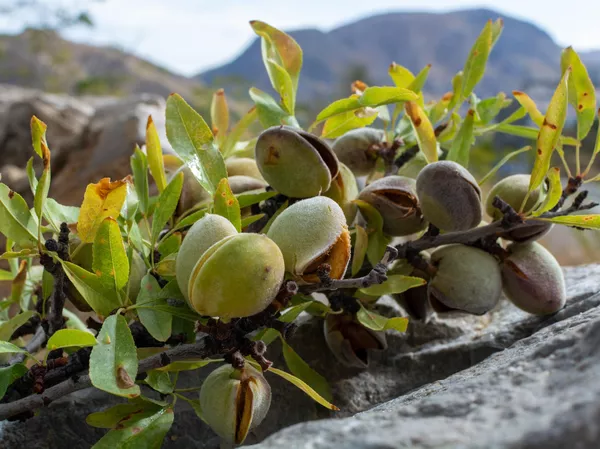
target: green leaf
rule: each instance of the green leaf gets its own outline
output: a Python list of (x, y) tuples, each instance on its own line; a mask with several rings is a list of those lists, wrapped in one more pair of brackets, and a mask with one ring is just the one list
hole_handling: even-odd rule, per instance
[(261, 213), (261, 214), (254, 215), (245, 217), (241, 221), (241, 229), (243, 230), (248, 226), (257, 221), (263, 218), (266, 215)]
[(21, 247), (33, 247), (33, 242), (37, 242), (37, 230), (38, 224), (36, 219), (31, 213), (29, 208), (22, 196), (8, 188), (5, 184), (0, 183), (0, 224), (1, 222), (0, 232), (10, 239), (14, 241)]
[(281, 377), (294, 385), (300, 389), (319, 404), (331, 410), (339, 411), (339, 408), (332, 404), (320, 395), (312, 388), (302, 380), (284, 371), (271, 367), (268, 371)]
[(92, 427), (110, 429), (117, 427), (122, 420), (127, 421), (134, 417), (140, 417), (140, 415), (150, 416), (157, 412), (161, 407), (150, 402), (136, 400), (126, 403), (118, 404), (105, 410), (89, 414), (86, 418), (86, 423)]
[(469, 161), (470, 151), (475, 139), (473, 135), (474, 121), (474, 110), (470, 108), (460, 128), (453, 141), (447, 156), (447, 160), (456, 162), (468, 169)]
[(474, 44), (466, 61), (463, 69), (462, 98), (467, 98), (472, 93), (474, 88), (480, 81), (484, 74), (488, 58), (492, 47), (493, 31), (493, 24), (490, 19), (484, 27), (481, 33)]
[(541, 127), (543, 123), (544, 117), (537, 107), (535, 103), (526, 93), (518, 91), (513, 91), (512, 93), (519, 103), (527, 112), (534, 123), (539, 127)]
[(510, 153), (500, 160), (499, 163), (494, 166), (478, 183), (481, 187), (487, 180), (492, 179), (499, 169), (507, 163), (511, 159), (516, 156), (520, 154), (531, 150), (532, 146), (526, 146)]
[(163, 239), (158, 245), (157, 249), (160, 254), (162, 258), (178, 252), (182, 242), (182, 237), (181, 232), (174, 232), (174, 233)]
[(47, 159), (44, 159), (44, 168), (38, 184), (37, 184), (34, 196), (34, 209), (38, 219), (38, 240), (41, 240), (42, 234), (42, 220), (45, 203), (47, 199), (51, 181), (50, 158), (50, 153), (46, 146), (41, 146), (47, 153)]
[[(131, 165), (134, 181), (134, 186), (139, 202), (139, 209), (144, 216), (148, 213), (149, 201), (148, 170), (148, 164), (147, 157), (140, 149), (137, 145), (131, 158)], [(164, 190), (164, 188), (160, 191)]]
[(176, 225), (174, 229), (181, 229), (185, 227), (193, 225), (193, 224), (201, 218), (207, 213), (208, 213), (207, 209), (201, 209), (181, 219)]
[(146, 383), (155, 390), (159, 392), (164, 394), (168, 394), (172, 393), (174, 389), (174, 385), (171, 380), (169, 372), (153, 370), (150, 370), (145, 380)]
[(231, 131), (227, 136), (224, 142), (221, 147), (224, 158), (228, 158), (232, 154), (236, 144), (241, 138), (244, 133), (252, 123), (256, 120), (258, 116), (256, 107), (252, 107), (234, 126)]
[(392, 80), (396, 86), (402, 88), (407, 88), (414, 81), (415, 77), (413, 73), (408, 69), (402, 66), (392, 62), (388, 69), (388, 73)]
[(359, 225), (355, 225), (356, 233), (356, 239), (354, 247), (354, 251), (352, 256), (352, 260), (351, 271), (353, 277), (359, 272), (363, 265), (367, 250), (368, 246), (368, 235), (365, 229)]
[(162, 258), (155, 266), (155, 270), (158, 275), (165, 277), (172, 277), (176, 276), (176, 254), (171, 254)]
[(165, 342), (171, 336), (172, 324), (172, 315), (156, 309), (152, 306), (161, 305), (168, 305), (166, 299), (163, 294), (157, 280), (150, 274), (146, 274), (142, 280), (140, 291), (137, 298), (136, 303), (140, 307), (136, 308), (139, 317), (141, 322), (148, 331), (156, 340)]
[(9, 271), (5, 271), (7, 270), (0, 269), (0, 281), (12, 281), (14, 277), (12, 273)]
[(409, 101), (405, 103), (405, 111), (410, 120), (412, 126), (420, 149), (423, 153), (429, 162), (434, 162), (438, 160), (438, 147), (433, 127), (427, 116), (421, 107), (415, 102)]
[(0, 354), (13, 353), (27, 353), (27, 351), (9, 342), (5, 341), (0, 341)]
[(500, 36), (503, 30), (504, 23), (502, 18), (498, 18), (495, 22), (492, 23), (492, 48), (493, 48)]
[(222, 216), (231, 222), (238, 232), (241, 232), (241, 214), (239, 202), (232, 192), (227, 178), (223, 178), (219, 183), (214, 195), (214, 213)]
[(25, 375), (28, 371), (27, 367), (23, 363), (20, 363), (5, 367), (0, 368), (0, 399), (3, 398), (9, 386), (15, 381)]
[(462, 91), (463, 89), (464, 75), (463, 71), (458, 71), (452, 79), (452, 86), (453, 92), (448, 106), (448, 110), (452, 110), (463, 102)]
[(576, 52), (570, 46), (562, 51), (561, 60), (561, 67), (563, 75), (570, 66), (572, 71), (568, 81), (568, 100), (575, 110), (577, 114), (577, 138), (582, 141), (590, 131), (594, 121), (596, 113), (596, 103), (595, 88), (589, 76), (587, 69)]
[[(162, 193), (167, 184), (164, 167), (163, 155), (159, 136), (151, 115), (149, 114), (146, 127), (146, 138), (145, 140), (146, 144), (147, 160), (150, 172), (157, 186), (159, 193)], [(146, 181), (147, 179), (147, 173), (146, 175)]]
[[(535, 128), (525, 126), (508, 124), (504, 124), (495, 125), (483, 131), (491, 130), (507, 134), (534, 140), (538, 138), (540, 130)], [(578, 142), (574, 138), (566, 136), (560, 136), (559, 140), (560, 144), (565, 145), (576, 146)], [(481, 135), (483, 130), (479, 130), (476, 134)]]
[(569, 226), (574, 226), (579, 228), (590, 229), (600, 229), (600, 214), (591, 214), (589, 215), (575, 215), (561, 216), (550, 218), (537, 218), (540, 220), (554, 223)]
[(336, 115), (326, 120), (324, 124), (321, 137), (333, 139), (338, 137), (353, 129), (365, 127), (373, 123), (378, 116), (376, 111), (370, 114), (361, 114), (357, 115), (354, 111), (351, 111)]
[(331, 387), (325, 378), (310, 367), (294, 350), (283, 338), (280, 338), (282, 345), (282, 351), (287, 366), (291, 373), (312, 387), (317, 393), (328, 401), (332, 401)]
[[(250, 22), (251, 25), (256, 34), (260, 36), (263, 40), (263, 59), (268, 58), (275, 59), (284, 69), (292, 81), (294, 92), (297, 90), (299, 76), (301, 70), (303, 57), (301, 48), (295, 40), (287, 34), (261, 21), (254, 20)], [(267, 65), (267, 71), (270, 69)]]
[(94, 273), (98, 278), (105, 291), (111, 291), (114, 295), (118, 297), (118, 293), (127, 283), (129, 276), (129, 263), (118, 223), (115, 219), (108, 217), (101, 224), (96, 234), (93, 244), (93, 267)]
[(255, 103), (257, 116), (261, 124), (264, 128), (280, 125), (293, 125), (297, 124), (296, 119), (285, 110), (268, 94), (254, 87), (249, 90), (249, 94), (254, 103)]
[(551, 210), (559, 201), (562, 195), (562, 188), (560, 176), (560, 167), (552, 167), (547, 174), (547, 178), (549, 182), (549, 188), (544, 200), (539, 208), (532, 214), (534, 217), (539, 216), (544, 213)]
[(89, 373), (92, 384), (99, 389), (115, 395), (126, 397), (136, 397), (140, 395), (140, 388), (135, 382), (138, 368), (138, 364), (135, 344), (125, 318), (120, 315), (111, 315), (105, 320), (97, 338), (98, 344), (93, 347), (90, 357), (90, 368)]
[(70, 224), (77, 223), (80, 212), (80, 207), (67, 206), (61, 205), (52, 198), (48, 198), (45, 203), (45, 214), (47, 221), (53, 222), (56, 229), (60, 229), (57, 227), (63, 222)]
[(74, 347), (82, 347), (93, 346), (97, 344), (95, 337), (90, 332), (74, 329), (63, 329), (59, 330), (51, 336), (47, 343), (47, 347), (49, 350), (53, 350), (61, 348)]
[(182, 191), (184, 176), (182, 172), (175, 175), (160, 195), (156, 204), (152, 222), (151, 241), (152, 248), (154, 246), (160, 233), (174, 214)]
[(193, 360), (179, 361), (173, 362), (163, 367), (157, 369), (156, 371), (163, 372), (172, 372), (187, 371), (196, 370), (205, 366), (211, 363), (219, 362), (223, 362), (225, 359), (204, 359), (200, 360)]
[(550, 167), (550, 160), (553, 152), (559, 141), (565, 122), (567, 113), (568, 87), (568, 81), (570, 70), (566, 70), (554, 93), (549, 105), (541, 128), (539, 132), (536, 144), (536, 157), (533, 168), (529, 188), (530, 192), (539, 187)]
[(144, 448), (145, 449), (158, 449), (162, 446), (163, 440), (173, 423), (174, 419), (174, 414), (171, 408), (162, 409), (150, 416), (143, 414), (141, 416), (133, 415), (130, 420), (121, 421), (119, 427), (111, 430), (94, 445), (91, 449), (113, 449), (117, 448), (130, 449)]
[(401, 332), (406, 332), (408, 324), (408, 318), (402, 317), (398, 317), (388, 318), (377, 314), (371, 311), (368, 311), (361, 303), (361, 308), (357, 313), (357, 319), (363, 326), (376, 331), (383, 331), (391, 329)]
[(212, 195), (220, 179), (227, 177), (226, 169), (223, 158), (219, 150), (214, 145), (212, 132), (201, 116), (177, 94), (171, 94), (167, 100), (166, 121), (167, 137), (174, 150), (189, 168), (192, 173), (205, 190)]
[(36, 315), (36, 312), (29, 310), (14, 316), (14, 317), (0, 325), (0, 341), (9, 341), (11, 337), (15, 330), (27, 322), (32, 316)]
[(40, 120), (34, 115), (31, 119), (30, 126), (31, 130), (32, 142), (33, 147), (36, 153), (41, 158), (45, 157), (41, 146), (44, 145), (48, 147), (46, 138), (46, 134), (47, 126), (44, 122)]
[(353, 202), (357, 205), (367, 222), (369, 227), (367, 231), (369, 235), (367, 251), (367, 257), (372, 266), (374, 266), (381, 260), (390, 241), (390, 237), (383, 235), (383, 219), (378, 211), (368, 203), (361, 200), (354, 200)]
[(479, 122), (483, 124), (487, 124), (497, 117), (501, 110), (511, 105), (513, 100), (506, 99), (506, 95), (501, 92), (497, 96), (485, 99), (479, 102), (476, 107), (476, 111), (478, 118)]
[(431, 64), (427, 64), (416, 76), (414, 80), (408, 85), (408, 89), (416, 93), (420, 93), (425, 84), (428, 77), (429, 72), (431, 68)]
[(257, 192), (251, 191), (235, 195), (239, 203), (239, 207), (242, 209), (251, 205), (260, 203), (260, 202), (273, 197), (277, 195), (277, 192), (273, 190), (269, 191), (261, 191)]
[(63, 261), (62, 259), (57, 259), (61, 264), (67, 276), (76, 289), (95, 312), (102, 316), (108, 316), (110, 312), (122, 305), (120, 301), (113, 292), (107, 290), (105, 286), (98, 276), (70, 262)]
[(360, 291), (365, 294), (372, 296), (379, 296), (403, 293), (406, 290), (424, 285), (427, 283), (424, 279), (417, 277), (398, 275), (389, 275), (387, 280), (383, 284), (373, 285), (365, 288), (361, 288)]
[(319, 122), (339, 114), (350, 112), (367, 107), (376, 107), (389, 104), (406, 101), (412, 101), (417, 100), (418, 96), (410, 90), (403, 88), (387, 86), (380, 87), (378, 86), (368, 87), (361, 95), (354, 94), (348, 98), (335, 101), (328, 106), (319, 113), (316, 120)]

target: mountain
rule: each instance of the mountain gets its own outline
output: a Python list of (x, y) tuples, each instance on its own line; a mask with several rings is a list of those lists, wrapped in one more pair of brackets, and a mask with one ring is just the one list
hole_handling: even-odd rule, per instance
[[(490, 56), (485, 77), (476, 89), (479, 96), (495, 95), (499, 91), (509, 92), (541, 84), (555, 87), (559, 76), (560, 48), (547, 33), (532, 24), (485, 9), (476, 9), (444, 13), (389, 13), (366, 18), (325, 32), (313, 28), (289, 32), (303, 48), (304, 60), (298, 95), (300, 101), (313, 103), (349, 93), (349, 84), (360, 75), (367, 84), (391, 84), (387, 71), (390, 62), (396, 62), (416, 73), (428, 64), (432, 65), (425, 91), (428, 95), (437, 97), (451, 89), (450, 80), (456, 72), (461, 70), (473, 44), (487, 20), (503, 17), (505, 28)], [(263, 89), (271, 89), (260, 55), (260, 43), (257, 38), (234, 60), (228, 64), (200, 74), (195, 78), (208, 83), (220, 83), (230, 78), (245, 79), (247, 83)], [(589, 53), (590, 61), (600, 66), (599, 54)]]
[(142, 59), (114, 48), (94, 46), (74, 43), (62, 38), (54, 31), (29, 29), (17, 35), (0, 35), (0, 83), (12, 84), (54, 92), (60, 92), (78, 95), (125, 95), (135, 93), (154, 93), (165, 97), (172, 92), (177, 92), (187, 98), (194, 97), (202, 87), (202, 83), (173, 73)]

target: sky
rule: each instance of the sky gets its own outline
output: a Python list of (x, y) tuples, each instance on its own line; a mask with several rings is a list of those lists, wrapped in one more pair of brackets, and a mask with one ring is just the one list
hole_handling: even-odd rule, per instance
[[(600, 50), (600, 0), (506, 0), (485, 1), (455, 0), (292, 0), (131, 0), (95, 0), (89, 8), (96, 25), (93, 29), (72, 29), (64, 33), (66, 37), (81, 42), (115, 46), (150, 60), (177, 73), (192, 75), (230, 61), (243, 51), (255, 36), (247, 22), (257, 19), (286, 30), (310, 27), (325, 31), (370, 15), (394, 11), (418, 11), (441, 12), (459, 9), (482, 7), (493, 9), (503, 16), (511, 16), (532, 22), (550, 34), (560, 46), (573, 45), (576, 50)], [(24, 23), (14, 18), (0, 17), (0, 32), (18, 32)], [(41, 0), (48, 2), (68, 4), (79, 0)], [(5, 2), (14, 0), (0, 0), (0, 7)]]

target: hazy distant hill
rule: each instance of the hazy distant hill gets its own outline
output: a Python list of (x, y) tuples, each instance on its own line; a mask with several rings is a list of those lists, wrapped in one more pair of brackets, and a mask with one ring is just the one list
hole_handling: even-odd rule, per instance
[(177, 92), (188, 98), (202, 85), (198, 80), (193, 80), (175, 74), (135, 56), (113, 48), (77, 44), (63, 39), (54, 31), (28, 30), (18, 35), (0, 35), (0, 83), (4, 83), (74, 94), (124, 95), (134, 93), (148, 92), (166, 96), (172, 92)]
[[(478, 9), (444, 13), (393, 13), (366, 18), (326, 32), (313, 29), (298, 30), (290, 33), (304, 49), (304, 66), (300, 81), (299, 96), (303, 101), (339, 95), (355, 75), (361, 75), (373, 84), (390, 82), (386, 71), (392, 60), (416, 72), (429, 63), (432, 67), (426, 89), (428, 94), (438, 96), (449, 90), (451, 77), (461, 69), (473, 43), (487, 20), (503, 17), (505, 25), (504, 32), (492, 52), (485, 78), (477, 89), (479, 96), (494, 94), (502, 90), (508, 92), (534, 85), (555, 84), (558, 76), (560, 54), (561, 50), (546, 32), (527, 22), (484, 9)], [(229, 77), (245, 78), (250, 84), (268, 90), (270, 85), (260, 55), (259, 41), (255, 40), (241, 55), (230, 63), (198, 75), (197, 79), (211, 83)], [(586, 54), (596, 65), (600, 67), (600, 52)]]

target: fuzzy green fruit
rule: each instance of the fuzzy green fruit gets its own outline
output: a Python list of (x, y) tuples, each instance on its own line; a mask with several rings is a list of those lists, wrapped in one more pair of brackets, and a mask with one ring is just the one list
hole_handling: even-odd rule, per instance
[(319, 281), (316, 271), (320, 265), (326, 263), (331, 266), (330, 276), (334, 279), (340, 279), (344, 276), (350, 257), (351, 244), (345, 216), (339, 205), (330, 198), (319, 196), (297, 202), (283, 211), (273, 222), (267, 234), (280, 248), (285, 261), (285, 269), (300, 281), (311, 283)]
[(459, 310), (478, 315), (484, 314), (493, 308), (499, 301), (502, 290), (502, 280), (500, 266), (494, 257), (480, 249), (462, 245), (455, 244), (442, 247), (431, 254), (431, 264), (438, 269), (428, 285), (428, 296), (433, 306), (438, 310)]
[(378, 210), (383, 219), (383, 231), (387, 234), (393, 236), (406, 236), (424, 230), (428, 224), (422, 215), (416, 193), (416, 183), (413, 179), (401, 176), (387, 176), (373, 182), (363, 189), (359, 196), (360, 199), (368, 203)]
[[(530, 175), (526, 174), (518, 174), (506, 177), (494, 185), (488, 195), (485, 204), (487, 214), (491, 216), (494, 221), (500, 220), (503, 216), (501, 212), (492, 205), (493, 199), (497, 196), (510, 205), (514, 210), (519, 211), (529, 189)], [(530, 241), (536, 240), (548, 233), (553, 226), (552, 223), (537, 222), (523, 228), (517, 229), (501, 235), (501, 237), (505, 239), (523, 243)], [(545, 189), (539, 187), (532, 191), (524, 207), (525, 212), (530, 211), (538, 202), (543, 200), (546, 194)]]
[(263, 421), (267, 414), (271, 403), (271, 388), (261, 372), (246, 363), (242, 370), (236, 370), (230, 365), (225, 365), (216, 369), (205, 379), (200, 391), (200, 405), (203, 412), (203, 418), (215, 433), (221, 437), (226, 443), (239, 445), (243, 443), (250, 430), (256, 427)]
[(385, 134), (382, 130), (370, 128), (360, 128), (349, 131), (337, 139), (332, 146), (332, 149), (338, 158), (340, 162), (344, 163), (356, 176), (366, 176), (375, 168), (377, 156), (377, 151), (381, 146), (385, 138)]
[(329, 190), (322, 195), (324, 195), (334, 200), (343, 209), (346, 219), (346, 221), (349, 226), (353, 223), (357, 213), (357, 206), (352, 202), (359, 195), (358, 185), (355, 177), (348, 167), (341, 163), (339, 165), (339, 173), (332, 182)]
[(194, 267), (200, 258), (208, 248), (226, 237), (237, 234), (237, 231), (230, 221), (220, 215), (212, 214), (207, 214), (191, 226), (183, 240), (176, 259), (176, 276), (179, 287), (185, 298), (189, 300), (188, 291), (189, 279)]
[(332, 181), (337, 175), (339, 170), (337, 158), (326, 143), (319, 138), (302, 130), (286, 126), (274, 126), (262, 132), (256, 143), (255, 152), (257, 165), (263, 177), (269, 185), (282, 194), (294, 198), (306, 198), (318, 195), (328, 190)]
[(447, 161), (439, 161), (427, 165), (419, 174), (416, 181), (416, 189), (424, 218), (443, 231), (462, 231), (478, 226), (482, 219), (481, 191), (474, 177), (463, 167), (455, 162)]
[(566, 300), (566, 290), (563, 272), (558, 262), (550, 252), (541, 245), (535, 242), (524, 244), (518, 244), (514, 243), (508, 246), (509, 257), (504, 260), (502, 266), (502, 274), (504, 293), (517, 307), (529, 313), (537, 315), (544, 315), (553, 314), (564, 307)]
[(337, 360), (345, 366), (364, 369), (369, 367), (369, 350), (385, 350), (387, 347), (386, 337), (384, 332), (377, 332), (363, 326), (351, 316), (346, 314), (328, 314), (324, 321), (324, 334), (326, 343), (328, 347)]
[(265, 181), (264, 180), (257, 165), (255, 160), (250, 158), (229, 158), (225, 161), (228, 177), (237, 176), (248, 176), (256, 179), (261, 181)]
[(228, 319), (254, 315), (264, 310), (276, 296), (283, 280), (285, 269), (283, 256), (277, 245), (266, 235), (243, 233), (229, 236), (219, 241), (206, 250), (197, 262), (189, 278), (188, 291), (189, 302), (193, 309), (202, 315)]

